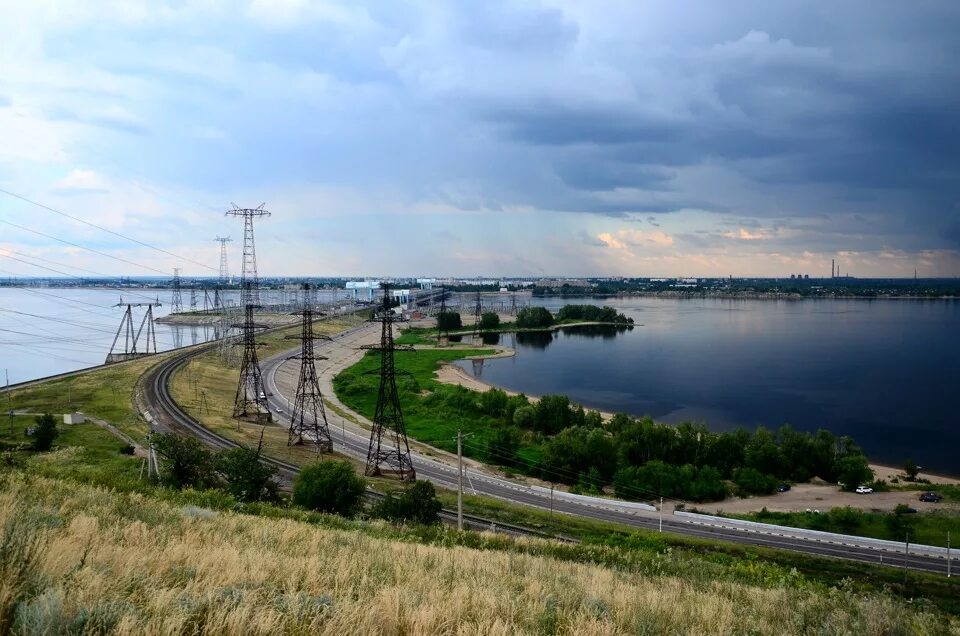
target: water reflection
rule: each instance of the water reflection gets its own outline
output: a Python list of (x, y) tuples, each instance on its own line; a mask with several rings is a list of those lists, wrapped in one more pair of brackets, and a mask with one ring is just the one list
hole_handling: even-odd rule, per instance
[(624, 332), (633, 328), (627, 325), (576, 325), (562, 328), (562, 332), (566, 335), (570, 335), (583, 336), (591, 338), (601, 338), (606, 340), (615, 338)]
[(526, 346), (536, 349), (546, 349), (554, 340), (553, 332), (549, 331), (533, 331), (529, 332), (516, 332), (516, 341), (518, 345)]
[(498, 345), (500, 342), (500, 334), (496, 333), (485, 333), (481, 335), (481, 340), (484, 345)]

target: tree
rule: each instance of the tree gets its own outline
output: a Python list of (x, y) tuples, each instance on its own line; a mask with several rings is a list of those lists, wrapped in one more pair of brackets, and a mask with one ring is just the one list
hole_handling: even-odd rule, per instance
[(860, 485), (868, 482), (873, 479), (873, 472), (870, 468), (866, 457), (861, 454), (851, 454), (840, 458), (837, 462), (837, 470), (839, 483), (843, 484), (843, 490), (852, 491)]
[(761, 473), (783, 477), (787, 476), (783, 454), (777, 445), (775, 434), (762, 426), (757, 428), (752, 438), (745, 449), (745, 462), (746, 466), (754, 468)]
[(487, 443), (487, 453), (491, 462), (507, 466), (514, 466), (517, 462), (517, 458), (516, 454), (520, 444), (520, 431), (511, 426), (505, 426), (495, 430), (492, 436)]
[(480, 330), (493, 330), (498, 328), (500, 324), (499, 316), (493, 312), (486, 312), (481, 315), (481, 319), (479, 325)]
[(347, 516), (353, 515), (358, 509), (366, 487), (366, 481), (356, 474), (350, 464), (344, 461), (325, 461), (312, 464), (302, 469), (295, 480), (293, 491), (293, 502), (303, 508)]
[(442, 507), (441, 502), (437, 499), (435, 488), (431, 482), (417, 480), (398, 495), (390, 492), (373, 510), (374, 515), (395, 522), (411, 522), (426, 525), (439, 523), (439, 513)]
[(536, 411), (533, 406), (526, 405), (516, 408), (514, 411), (512, 420), (516, 426), (522, 429), (529, 429), (533, 428), (536, 417)]
[(479, 401), (482, 412), (488, 416), (498, 418), (504, 415), (508, 402), (508, 396), (504, 391), (496, 388), (492, 388), (484, 392), (480, 393)]
[(47, 413), (36, 417), (32, 435), (33, 439), (32, 446), (33, 450), (42, 452), (50, 450), (54, 441), (59, 435), (56, 420), (51, 414)]
[(518, 311), (516, 321), (516, 326), (520, 328), (538, 328), (547, 327), (553, 324), (554, 318), (552, 314), (546, 309), (542, 307), (524, 307)]
[(776, 478), (771, 475), (764, 474), (752, 467), (743, 467), (734, 471), (733, 480), (742, 495), (763, 494), (770, 494), (775, 491), (777, 484)]
[(446, 331), (458, 329), (462, 327), (460, 312), (446, 311), (437, 314), (437, 327), (439, 331)]
[(536, 404), (535, 409), (536, 416), (533, 423), (535, 429), (546, 434), (555, 434), (573, 424), (573, 414), (569, 398), (565, 395), (545, 395), (540, 398)]
[(906, 474), (908, 480), (912, 481), (916, 480), (917, 476), (919, 472), (919, 468), (916, 463), (913, 459), (907, 459), (904, 463), (903, 469)]
[(166, 470), (161, 479), (166, 485), (179, 489), (191, 487), (196, 488), (207, 488), (213, 486), (215, 482), (213, 471), (213, 458), (210, 452), (198, 441), (191, 437), (183, 437), (173, 434), (154, 434), (152, 437), (154, 449), (159, 456), (165, 460)]
[(596, 468), (603, 483), (609, 482), (617, 468), (617, 453), (613, 441), (604, 431), (597, 429), (589, 430), (583, 427), (571, 427), (565, 429), (544, 443), (539, 468), (543, 477), (552, 481), (559, 481), (574, 485), (579, 479), (581, 473), (588, 473), (592, 467)]
[(269, 501), (277, 498), (276, 469), (271, 465), (262, 462), (262, 452), (263, 434), (256, 450), (244, 446), (240, 446), (219, 453), (215, 459), (215, 470), (223, 479), (227, 491), (240, 501)]

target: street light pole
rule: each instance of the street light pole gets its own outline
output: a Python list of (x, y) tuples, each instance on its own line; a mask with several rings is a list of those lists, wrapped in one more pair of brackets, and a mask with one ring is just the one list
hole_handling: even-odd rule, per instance
[(661, 495), (660, 499), (659, 516), (659, 532), (662, 533), (663, 519), (663, 498)]

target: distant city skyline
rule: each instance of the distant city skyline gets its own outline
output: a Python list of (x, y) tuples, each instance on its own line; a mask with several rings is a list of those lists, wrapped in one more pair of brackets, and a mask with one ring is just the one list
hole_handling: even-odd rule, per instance
[[(862, 0), (836, 5), (740, 0), (691, 8), (668, 2), (608, 2), (400, 3), (183, 0), (168, 3), (22, 0), (0, 5), (0, 189), (0, 236), (0, 276), (54, 276), (49, 268), (77, 275), (158, 275), (179, 266), (185, 276), (215, 276), (220, 256), (215, 236), (232, 236), (227, 255), (233, 275), (239, 275), (243, 224), (223, 215), (232, 205), (265, 205), (274, 215), (255, 226), (260, 276), (407, 276), (629, 277), (829, 277), (832, 258), (844, 274), (867, 277), (960, 277), (960, 69), (960, 10), (951, 3), (875, 3)], [(106, 228), (116, 235), (78, 223), (13, 196), (18, 195)], [(126, 236), (178, 255), (179, 259), (122, 237)]]

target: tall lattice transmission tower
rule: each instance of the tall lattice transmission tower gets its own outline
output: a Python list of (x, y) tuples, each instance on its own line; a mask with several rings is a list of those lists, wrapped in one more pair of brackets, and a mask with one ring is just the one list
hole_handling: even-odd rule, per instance
[(475, 298), (474, 317), (474, 332), (475, 334), (479, 333), (480, 328), (480, 324), (482, 316), (482, 305), (481, 292), (479, 287), (478, 287)]
[(303, 284), (303, 308), (293, 314), (302, 316), (301, 331), (300, 335), (290, 335), (285, 338), (301, 341), (301, 353), (292, 359), (299, 359), (301, 363), (299, 379), (292, 411), (288, 439), (288, 445), (314, 444), (318, 452), (330, 452), (333, 447), (315, 367), (315, 360), (325, 358), (314, 354), (314, 340), (332, 340), (326, 336), (314, 334), (313, 327), (313, 300), (310, 294), (310, 284)]
[(254, 239), (254, 218), (271, 216), (271, 213), (264, 209), (265, 202), (256, 208), (240, 208), (233, 204), (233, 208), (226, 212), (225, 216), (243, 217), (244, 223), (243, 253), (241, 283), (241, 305), (245, 306), (249, 304), (259, 305), (259, 289)]
[(415, 480), (415, 471), (413, 467), (395, 379), (394, 352), (399, 351), (414, 351), (412, 347), (394, 344), (392, 328), (394, 317), (390, 304), (389, 288), (384, 285), (383, 305), (379, 312), (379, 322), (381, 322), (381, 337), (379, 345), (369, 345), (362, 348), (380, 352), (379, 385), (378, 397), (369, 444), (365, 473), (369, 476), (394, 475), (403, 480)]
[(219, 279), (218, 281), (221, 288), (229, 282), (229, 273), (227, 255), (227, 249), (226, 244), (233, 241), (230, 237), (223, 237), (217, 236), (214, 240), (220, 244), (219, 267)]
[(182, 306), (181, 287), (180, 269), (175, 267), (172, 285), (171, 314), (182, 312), (183, 308)]
[(446, 315), (447, 311), (445, 286), (441, 284), (441, 300), (439, 312), (437, 316), (438, 329), (437, 334), (437, 342), (440, 343), (444, 335), (448, 335), (448, 331), (446, 328), (448, 325), (448, 319)]
[(233, 414), (233, 418), (247, 417), (252, 415), (259, 419), (270, 420), (265, 388), (257, 354), (257, 345), (255, 337), (256, 329), (266, 326), (254, 323), (254, 310), (259, 307), (251, 303), (244, 306), (245, 316), (244, 322), (233, 326), (242, 329), (242, 340), (234, 344), (244, 347)]

